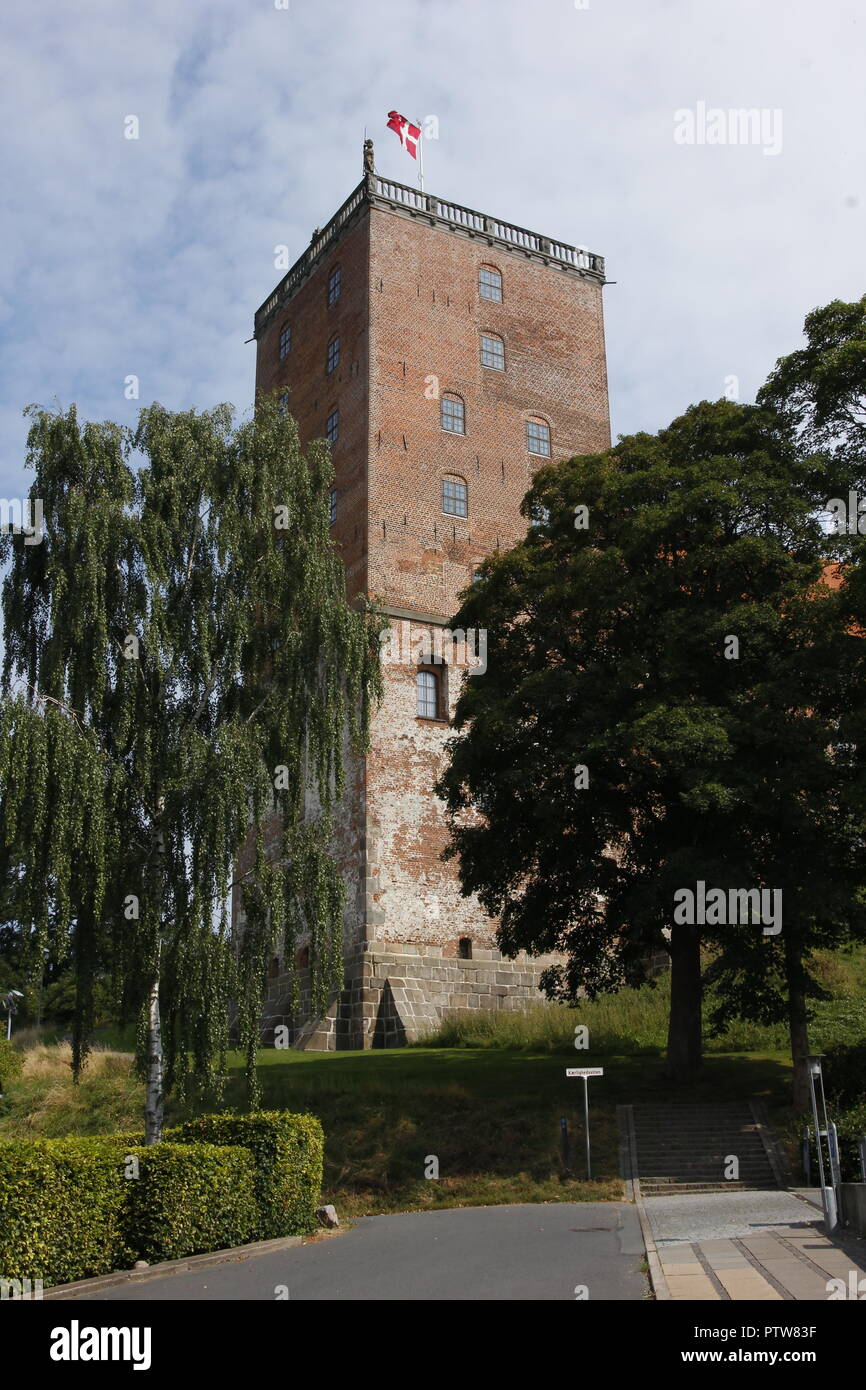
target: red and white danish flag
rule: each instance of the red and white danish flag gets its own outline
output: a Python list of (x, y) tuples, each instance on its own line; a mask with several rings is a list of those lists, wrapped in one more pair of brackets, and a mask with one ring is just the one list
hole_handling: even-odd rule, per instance
[(388, 113), (387, 128), (392, 129), (398, 136), (404, 149), (414, 158), (418, 159), (418, 151), (421, 134), (421, 128), (413, 124), (406, 118), (394, 110)]

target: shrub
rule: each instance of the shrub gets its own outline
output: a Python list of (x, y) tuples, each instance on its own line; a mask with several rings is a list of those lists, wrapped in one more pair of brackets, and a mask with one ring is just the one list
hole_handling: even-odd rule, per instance
[(866, 1100), (860, 1103), (836, 1115), (835, 1120), (839, 1145), (840, 1164), (843, 1180), (850, 1182), (861, 1181), (859, 1161), (859, 1139), (866, 1134)]
[(20, 1074), (23, 1064), (22, 1055), (12, 1046), (11, 1042), (4, 1038), (0, 1038), (0, 1095), (5, 1091), (7, 1082)]
[(822, 1066), (827, 1094), (838, 1104), (850, 1106), (866, 1099), (866, 1039), (852, 1044), (841, 1044), (827, 1049)]
[(15, 1141), (0, 1144), (0, 1278), (40, 1278), (47, 1284), (63, 1283), (112, 1271), (124, 1262), (123, 1209), (126, 1195), (122, 1175), (120, 1147), (113, 1140), (78, 1139)]
[(230, 1113), (200, 1117), (166, 1132), (165, 1139), (175, 1143), (201, 1142), (219, 1145), (239, 1145), (251, 1151), (256, 1165), (255, 1191), (258, 1208), (258, 1226), (251, 1238), (262, 1240), (307, 1233), (316, 1226), (315, 1209), (320, 1200), (322, 1180), (324, 1139), (320, 1122), (315, 1116), (277, 1111), (263, 1111), (246, 1114)]
[(183, 1144), (164, 1143), (146, 1148), (129, 1148), (128, 1157), (138, 1161), (138, 1178), (126, 1178), (127, 1196), (124, 1211), (126, 1241), (136, 1257), (152, 1263), (235, 1246), (249, 1241), (259, 1222), (255, 1191), (255, 1162), (249, 1150), (203, 1143)]
[[(46, 1285), (65, 1283), (129, 1267), (139, 1257), (154, 1263), (278, 1236), (304, 1234), (314, 1228), (322, 1181), (323, 1134), (316, 1117), (277, 1112), (204, 1116), (165, 1133), (163, 1144), (145, 1148), (140, 1135), (0, 1142), (0, 1278), (41, 1278)], [(138, 1176), (131, 1176), (129, 1159), (136, 1159)]]

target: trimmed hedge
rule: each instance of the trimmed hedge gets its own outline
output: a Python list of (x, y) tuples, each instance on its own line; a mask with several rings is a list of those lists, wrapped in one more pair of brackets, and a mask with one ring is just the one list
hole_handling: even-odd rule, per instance
[[(284, 1235), (303, 1235), (315, 1227), (322, 1181), (323, 1133), (315, 1117), (277, 1112), (205, 1116), (165, 1132), (162, 1144), (144, 1148), (141, 1135), (0, 1142), (0, 1278), (41, 1278), (46, 1285), (65, 1283), (129, 1267), (139, 1257), (153, 1263)], [(139, 1176), (129, 1176), (133, 1159)]]
[(108, 1272), (130, 1263), (123, 1239), (123, 1217), (126, 1195), (118, 1149), (114, 1140), (73, 1139), (0, 1142), (0, 1278), (40, 1278), (47, 1284), (65, 1283)]
[(256, 1165), (256, 1195), (259, 1219), (253, 1239), (264, 1240), (285, 1236), (306, 1234), (316, 1227), (315, 1210), (320, 1201), (323, 1170), (324, 1134), (316, 1116), (277, 1111), (262, 1111), (245, 1114), (232, 1112), (200, 1117), (165, 1132), (165, 1140), (176, 1143), (202, 1142), (219, 1145), (240, 1145), (251, 1151)]
[(134, 1258), (154, 1263), (248, 1243), (259, 1222), (255, 1191), (255, 1164), (251, 1152), (241, 1148), (228, 1148), (211, 1144), (182, 1144), (162, 1143), (156, 1146), (129, 1149), (127, 1157), (138, 1160), (139, 1178), (127, 1178), (128, 1193), (124, 1211), (126, 1242), (134, 1252)]

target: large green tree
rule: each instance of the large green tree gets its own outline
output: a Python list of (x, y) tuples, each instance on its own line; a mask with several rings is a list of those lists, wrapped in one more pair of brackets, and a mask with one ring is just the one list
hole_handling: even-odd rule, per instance
[[(569, 1000), (643, 982), (651, 953), (668, 950), (673, 973), (667, 1064), (677, 1080), (694, 1078), (701, 1062), (701, 944), (728, 951), (740, 942), (737, 969), (768, 992), (787, 952), (801, 988), (791, 1019), (793, 1050), (803, 1052), (809, 950), (863, 931), (862, 759), (847, 745), (863, 707), (861, 640), (851, 632), (851, 595), (822, 582), (831, 544), (815, 520), (816, 471), (772, 412), (724, 401), (697, 405), (656, 436), (639, 433), (606, 452), (547, 467), (538, 474), (524, 508), (535, 524), (522, 544), (489, 560), (452, 624), (487, 629), (487, 671), (466, 682), (458, 704), (450, 764), (441, 781), (463, 887), (497, 917), (503, 951), (563, 952), (564, 963), (545, 972), (544, 984), (551, 996)], [(784, 930), (771, 936), (758, 924), (675, 921), (675, 893), (700, 883), (723, 889), (781, 889)]]
[(803, 453), (817, 455), (815, 482), (834, 491), (824, 493), (824, 501), (841, 489), (845, 498), (850, 487), (866, 491), (866, 295), (854, 302), (834, 301), (811, 312), (804, 323), (805, 346), (779, 359), (757, 398), (759, 403), (777, 410), (797, 435)]
[[(87, 1052), (95, 980), (108, 968), (121, 1010), (140, 1019), (137, 1059), (147, 1082), (146, 1136), (153, 1143), (161, 1136), (165, 1089), (192, 1076), (210, 1086), (223, 1071), (232, 998), (253, 1088), (260, 1005), (268, 958), (279, 941), (291, 961), (297, 933), (308, 931), (315, 1003), (341, 983), (343, 884), (330, 850), (333, 808), (343, 789), (345, 747), (361, 747), (378, 678), (377, 628), (371, 616), (347, 606), (343, 567), (329, 532), (330, 458), (324, 443), (301, 451), (294, 422), (269, 399), (238, 425), (230, 408), (173, 414), (156, 405), (142, 411), (135, 431), (33, 408), (27, 455), (46, 522), (43, 540), (8, 534), (0, 542), (10, 567), (4, 584), (5, 654), (0, 731), (0, 848), (19, 881), (18, 915), (35, 961), (58, 946), (50, 923), (66, 924), (77, 984), (73, 1063), (77, 1072)], [(229, 903), (235, 881), (242, 892), (245, 930), (232, 942)], [(234, 880), (241, 845), (247, 853)]]

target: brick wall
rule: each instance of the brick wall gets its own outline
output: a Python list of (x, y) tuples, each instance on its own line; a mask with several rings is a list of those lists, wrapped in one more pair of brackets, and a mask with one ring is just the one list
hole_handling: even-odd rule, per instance
[[(550, 425), (552, 460), (604, 449), (610, 444), (601, 291), (598, 280), (405, 211), (363, 203), (290, 300), (276, 311), (258, 336), (257, 389), (289, 389), (289, 409), (298, 421), (302, 442), (323, 436), (328, 412), (340, 409), (340, 433), (333, 455), (339, 507), (334, 533), (346, 563), (349, 593), (371, 592), (412, 639), (449, 621), (480, 559), (497, 547), (510, 548), (527, 530), (519, 508), (536, 469), (548, 461), (527, 452), (526, 419), (536, 416)], [(456, 865), (440, 859), (447, 840), (442, 806), (431, 790), (444, 765), (448, 724), (465, 670), (442, 667), (442, 719), (422, 719), (416, 714), (416, 663), (398, 661), (385, 667), (385, 699), (373, 722), (369, 755), (353, 773), (335, 848), (349, 888), (345, 933), (346, 986), (322, 1020), (288, 1016), (288, 980), (281, 974), (270, 985), (263, 1029), (268, 1037), (276, 1021), (288, 1022), (295, 1045), (319, 1047), (394, 1045), (432, 1027), (444, 1011), (485, 1007), (517, 1007), (538, 996), (537, 978), (546, 961), (502, 962), (495, 947), (495, 924), (459, 888)], [(442, 511), (442, 478), (447, 474), (466, 480), (469, 516), (450, 517)], [(465, 404), (466, 433), (457, 436), (441, 430), (440, 397), (454, 392)], [(498, 336), (504, 344), (505, 371), (481, 366), (481, 332)], [(479, 295), (480, 267), (496, 268), (503, 278), (501, 304)], [(343, 288), (335, 306), (327, 306), (328, 275), (339, 264)], [(325, 375), (327, 344), (340, 334), (340, 367)], [(284, 323), (292, 323), (292, 351), (280, 362), (278, 340)], [(472, 940), (472, 961), (457, 956), (461, 937)]]

